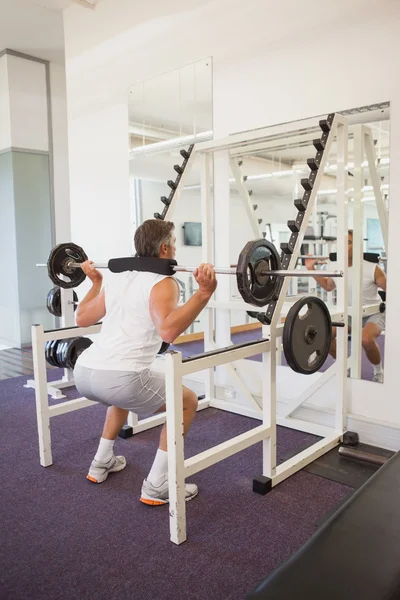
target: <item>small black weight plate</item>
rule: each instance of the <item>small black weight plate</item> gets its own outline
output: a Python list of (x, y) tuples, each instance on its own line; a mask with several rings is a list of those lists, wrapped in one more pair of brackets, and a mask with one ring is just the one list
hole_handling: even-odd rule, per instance
[(45, 343), (45, 358), (47, 363), (51, 365), (53, 364), (50, 361), (50, 348), (52, 341), (50, 340)]
[[(49, 277), (55, 285), (67, 289), (73, 288), (78, 286), (85, 280), (86, 276), (81, 268), (69, 268), (68, 263), (71, 261), (81, 263), (89, 259), (82, 248), (73, 243), (63, 243), (54, 247), (49, 256), (47, 263)], [(60, 276), (65, 276), (68, 280), (64, 280)]]
[(59, 340), (57, 347), (56, 354), (56, 358), (57, 366), (62, 368), (66, 368), (65, 357), (65, 351), (68, 340)]
[(328, 356), (332, 338), (332, 327), (330, 313), (325, 303), (318, 297), (307, 296), (297, 301), (290, 309), (285, 320), (282, 337), (284, 354), (288, 364), (295, 372), (306, 374), (312, 374), (318, 371), (325, 362)]
[[(49, 292), (47, 296), (46, 306), (49, 312), (53, 315), (57, 317), (62, 317), (61, 302), (61, 291), (59, 287), (53, 287)], [(77, 308), (78, 297), (75, 291), (73, 292), (74, 312)]]
[(59, 287), (53, 287), (49, 292), (47, 296), (46, 305), (49, 312), (53, 315), (57, 317), (61, 317), (61, 295)]
[(54, 366), (58, 367), (57, 358), (57, 349), (59, 342), (59, 340), (54, 340), (56, 341), (51, 341), (50, 345), (49, 354), (49, 363)]
[(274, 299), (280, 284), (278, 276), (272, 276), (265, 273), (265, 271), (276, 270), (280, 270), (280, 259), (278, 251), (272, 243), (265, 239), (251, 241), (246, 244), (239, 256), (236, 273), (238, 289), (244, 301), (256, 306), (265, 306), (270, 300)]
[(70, 369), (74, 369), (76, 362), (78, 358), (93, 342), (89, 338), (83, 337), (79, 337), (77, 338), (72, 338), (67, 341), (65, 353), (65, 361), (66, 367)]
[(163, 341), (159, 351), (158, 350), (158, 354), (164, 354), (168, 349), (170, 345), (170, 344)]

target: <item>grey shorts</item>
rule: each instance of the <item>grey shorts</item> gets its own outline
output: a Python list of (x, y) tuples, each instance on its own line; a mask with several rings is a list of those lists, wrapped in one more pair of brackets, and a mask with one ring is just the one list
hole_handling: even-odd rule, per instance
[[(385, 330), (385, 314), (383, 313), (376, 313), (369, 316), (363, 317), (362, 322), (362, 327), (364, 328), (366, 324), (371, 323), (378, 325), (381, 330), (381, 332)], [(349, 315), (348, 321), (349, 329), (351, 332), (351, 317)]]
[(144, 418), (153, 414), (165, 404), (165, 375), (148, 369), (138, 372), (132, 372), (91, 369), (77, 364), (74, 370), (75, 385), (81, 395), (88, 399), (102, 403), (108, 406), (114, 406), (132, 411), (137, 414), (139, 418)]
[(385, 329), (385, 314), (383, 313), (375, 313), (375, 314), (365, 317), (362, 320), (362, 324), (363, 328), (367, 323), (373, 323), (379, 326), (379, 327), (383, 332)]

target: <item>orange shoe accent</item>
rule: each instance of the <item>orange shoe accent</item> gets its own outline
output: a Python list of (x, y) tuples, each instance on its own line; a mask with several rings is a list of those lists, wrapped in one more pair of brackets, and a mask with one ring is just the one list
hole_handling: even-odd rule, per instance
[(165, 505), (166, 503), (167, 502), (152, 500), (146, 499), (141, 497), (140, 500), (143, 503), (150, 506), (156, 506)]
[(86, 478), (91, 481), (95, 483), (98, 483), (98, 481), (94, 478), (89, 475), (87, 475)]

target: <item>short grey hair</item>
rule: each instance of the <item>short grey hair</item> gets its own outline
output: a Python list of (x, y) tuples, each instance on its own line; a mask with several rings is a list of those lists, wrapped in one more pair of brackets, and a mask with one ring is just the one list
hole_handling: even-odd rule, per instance
[(169, 221), (165, 221), (158, 219), (150, 219), (145, 221), (136, 230), (134, 238), (134, 243), (137, 254), (140, 257), (159, 257), (161, 248), (163, 244), (171, 245), (172, 241), (172, 234), (175, 227), (173, 222)]

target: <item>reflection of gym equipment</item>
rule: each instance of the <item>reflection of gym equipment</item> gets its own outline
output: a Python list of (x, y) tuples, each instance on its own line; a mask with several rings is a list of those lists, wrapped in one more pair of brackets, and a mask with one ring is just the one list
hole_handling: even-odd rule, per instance
[(170, 187), (171, 191), (168, 197), (162, 195), (161, 200), (164, 205), (163, 213), (154, 213), (154, 218), (161, 220), (164, 220), (167, 214), (169, 207), (172, 202), (177, 188), (183, 175), (188, 163), (191, 154), (194, 147), (194, 145), (192, 145), (186, 150), (183, 149), (179, 152), (184, 159), (182, 165), (174, 165), (174, 169), (177, 174), (175, 181), (169, 180), (167, 181), (167, 185)]

